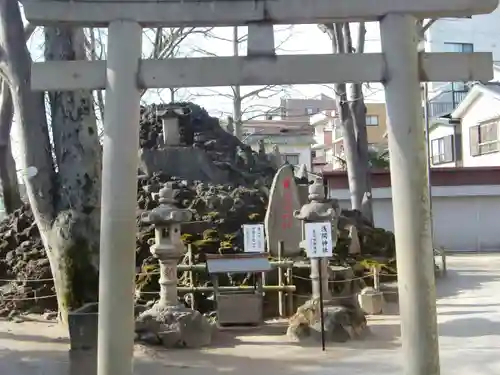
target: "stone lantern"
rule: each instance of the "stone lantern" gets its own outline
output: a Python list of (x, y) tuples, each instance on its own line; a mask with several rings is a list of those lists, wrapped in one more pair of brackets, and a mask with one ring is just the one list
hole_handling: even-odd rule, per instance
[(208, 320), (197, 311), (189, 309), (179, 302), (177, 290), (177, 263), (183, 252), (183, 245), (181, 239), (181, 223), (189, 221), (193, 214), (187, 209), (179, 208), (174, 199), (176, 192), (174, 183), (168, 182), (158, 193), (160, 206), (144, 214), (141, 219), (145, 223), (155, 225), (155, 242), (151, 249), (151, 253), (159, 260), (160, 272), (159, 282), (160, 286), (160, 298), (150, 309), (140, 314), (136, 321), (136, 332), (140, 340), (160, 344), (167, 347), (199, 347), (211, 344), (212, 328)]
[[(308, 196), (309, 202), (303, 205), (300, 210), (294, 211), (294, 217), (302, 221), (304, 224), (308, 222), (331, 222), (332, 226), (332, 245), (335, 246), (337, 238), (337, 225), (338, 217), (340, 213), (336, 211), (331, 200), (326, 199), (323, 183), (321, 179), (316, 179), (313, 184), (309, 185), (308, 190)], [(321, 283), (323, 300), (331, 300), (331, 295), (328, 286), (328, 260), (321, 258), (311, 260), (312, 299), (318, 299), (320, 294), (320, 285)], [(320, 283), (319, 276), (319, 267), (322, 267), (322, 282)], [(301, 244), (301, 248), (305, 248), (305, 238)]]
[[(320, 288), (322, 288), (324, 304), (323, 316), (324, 320), (325, 337), (327, 341), (342, 342), (362, 336), (366, 330), (366, 320), (355, 296), (332, 297), (328, 285), (330, 270), (327, 259), (311, 259), (312, 298), (303, 305), (298, 308), (296, 313), (290, 320), (287, 335), (295, 340), (300, 340), (312, 336), (319, 340), (321, 337)], [(300, 210), (294, 212), (294, 217), (305, 223), (310, 222), (322, 222), (329, 221), (332, 225), (332, 242), (334, 247), (338, 237), (338, 222), (340, 215), (340, 209), (337, 202), (332, 199), (326, 199), (324, 187), (321, 179), (317, 179), (308, 189), (308, 194), (309, 203), (304, 204)], [(319, 273), (321, 267), (322, 279), (320, 284)], [(300, 247), (305, 248), (306, 244), (303, 240)]]

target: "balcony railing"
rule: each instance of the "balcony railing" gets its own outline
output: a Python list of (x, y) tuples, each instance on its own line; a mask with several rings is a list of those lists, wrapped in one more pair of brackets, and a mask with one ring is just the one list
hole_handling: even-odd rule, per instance
[[(438, 97), (438, 98), (429, 102), (429, 115), (432, 117), (436, 117), (441, 115), (450, 113), (457, 108), (457, 107), (464, 99), (469, 92), (465, 90), (463, 91), (452, 91), (443, 93), (443, 96), (449, 96), (444, 100)], [(450, 95), (444, 95), (448, 93)]]

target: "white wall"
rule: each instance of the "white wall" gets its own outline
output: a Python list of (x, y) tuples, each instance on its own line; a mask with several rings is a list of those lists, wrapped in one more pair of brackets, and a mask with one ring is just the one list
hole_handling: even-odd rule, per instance
[[(299, 164), (305, 164), (309, 171), (312, 168), (311, 149), (310, 145), (305, 145), (283, 144), (278, 144), (279, 148), (280, 154), (299, 154)], [(265, 148), (267, 153), (271, 153), (273, 148), (273, 144), (266, 143)], [(252, 150), (258, 151), (258, 145), (252, 145)]]
[[(448, 52), (449, 50), (445, 43), (473, 43), (475, 52), (493, 52), (493, 61), (500, 61), (500, 8), (497, 8), (493, 13), (484, 15), (478, 15), (474, 16), (470, 19), (459, 19), (455, 18), (441, 19), (435, 22), (430, 28), (426, 34), (426, 51), (433, 52)], [(429, 88), (431, 92), (437, 90), (443, 83), (431, 83)]]
[(470, 43), (474, 44), (474, 52), (493, 52), (493, 60), (500, 61), (500, 40), (498, 37), (500, 34), (500, 8), (498, 8), (490, 14), (472, 16), (471, 19), (459, 19), (455, 18), (441, 19), (435, 22), (429, 30), (426, 36), (427, 37), (426, 50), (433, 52), (442, 52), (446, 51), (446, 47), (445, 43)]
[[(434, 236), (434, 247), (443, 247), (447, 250), (458, 251), (500, 251), (500, 231), (494, 229), (497, 222), (500, 209), (500, 185), (445, 186), (433, 187), (432, 192), (433, 197), (432, 201)], [(394, 227), (391, 194), (391, 188), (376, 188), (372, 190), (373, 198), (374, 219), (377, 226), (393, 231)], [(347, 189), (337, 190), (330, 189), (330, 197), (337, 198), (342, 208), (350, 208), (350, 195)]]
[(326, 125), (327, 124), (316, 124), (318, 125), (314, 125), (314, 132), (313, 139), (315, 143), (315, 144), (320, 145), (324, 144), (324, 133)]
[(500, 116), (500, 100), (496, 99), (489, 95), (481, 95), (469, 108), (469, 109), (462, 118), (462, 137), (463, 165), (464, 167), (487, 166), (500, 166), (500, 152), (477, 156), (471, 156), (470, 152), (469, 133), (469, 128), (476, 125), (481, 121), (488, 120)]
[[(441, 124), (438, 124), (437, 126), (430, 131), (429, 136), (430, 140), (429, 145), (430, 149), (429, 151), (429, 155), (432, 156), (432, 140), (454, 134), (454, 130), (453, 126)], [(451, 162), (449, 163), (444, 163), (438, 164), (433, 166), (441, 168), (444, 167), (454, 167), (456, 166), (456, 162)]]
[(299, 164), (305, 164), (309, 171), (312, 167), (311, 151), (311, 147), (304, 145), (305, 146), (299, 145), (280, 145), (280, 154), (299, 154)]

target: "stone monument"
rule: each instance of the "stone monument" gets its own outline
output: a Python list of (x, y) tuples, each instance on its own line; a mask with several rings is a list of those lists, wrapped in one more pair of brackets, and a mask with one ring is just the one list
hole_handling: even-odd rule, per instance
[[(324, 309), (323, 313), (324, 319), (325, 336), (327, 341), (342, 342), (361, 336), (366, 327), (366, 320), (363, 312), (359, 307), (356, 297), (349, 285), (345, 286), (341, 296), (336, 296), (332, 298), (329, 287), (329, 276), (331, 272), (327, 259), (311, 259), (312, 298), (303, 305), (299, 307), (296, 313), (290, 320), (290, 324), (286, 334), (293, 339), (299, 341), (308, 337), (321, 338), (320, 287), (322, 290)], [(326, 199), (322, 180), (318, 179), (309, 187), (309, 202), (294, 212), (294, 217), (304, 222), (321, 222), (330, 221), (332, 225), (332, 242), (334, 247), (338, 236), (338, 222), (339, 212), (334, 200)], [(322, 267), (322, 280), (319, 279), (319, 267)], [(300, 243), (302, 248), (306, 246), (305, 241)], [(336, 271), (345, 272), (342, 267)]]
[(266, 238), (268, 251), (274, 256), (278, 256), (278, 242), (283, 241), (284, 245), (283, 256), (287, 257), (300, 255), (299, 244), (302, 238), (302, 223), (293, 216), (294, 211), (300, 209), (300, 201), (298, 189), (294, 176), (293, 167), (289, 165), (284, 165), (279, 169), (274, 177), (270, 190), (268, 208), (266, 213), (264, 222), (267, 235)]
[(206, 346), (211, 343), (213, 329), (209, 321), (196, 310), (189, 309), (179, 302), (177, 290), (177, 263), (182, 254), (182, 247), (180, 225), (184, 222), (189, 221), (192, 215), (190, 211), (177, 206), (174, 199), (176, 191), (174, 183), (168, 182), (159, 192), (159, 206), (151, 211), (144, 214), (142, 218), (143, 222), (155, 225), (155, 243), (151, 248), (151, 253), (159, 260), (160, 270), (160, 299), (149, 309), (140, 314), (136, 320), (136, 333), (139, 340), (154, 344), (159, 344), (171, 348), (187, 347), (189, 348)]

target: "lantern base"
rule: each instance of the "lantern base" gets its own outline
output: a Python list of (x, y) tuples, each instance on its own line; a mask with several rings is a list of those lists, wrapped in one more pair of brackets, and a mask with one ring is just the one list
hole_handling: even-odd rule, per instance
[(207, 319), (199, 311), (190, 309), (182, 305), (162, 305), (157, 303), (137, 317), (135, 330), (138, 340), (153, 345), (161, 345), (168, 348), (197, 348), (210, 345), (214, 328)]

